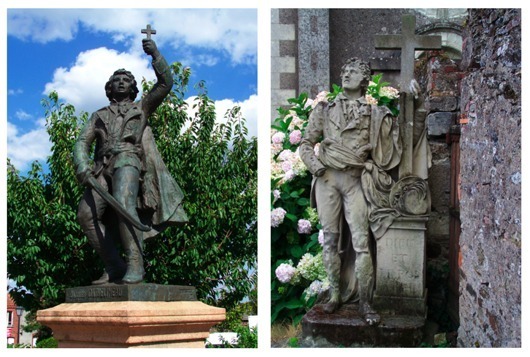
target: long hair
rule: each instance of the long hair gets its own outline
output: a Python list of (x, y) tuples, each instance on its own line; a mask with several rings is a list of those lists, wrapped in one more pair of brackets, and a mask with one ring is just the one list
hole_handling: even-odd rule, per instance
[(132, 83), (131, 90), (129, 94), (129, 97), (133, 102), (139, 92), (137, 85), (137, 83), (132, 73), (131, 72), (124, 69), (118, 69), (111, 75), (109, 79), (105, 85), (105, 89), (106, 95), (110, 102), (113, 98), (112, 99), (111, 83), (116, 75), (122, 75), (124, 74), (130, 78)]

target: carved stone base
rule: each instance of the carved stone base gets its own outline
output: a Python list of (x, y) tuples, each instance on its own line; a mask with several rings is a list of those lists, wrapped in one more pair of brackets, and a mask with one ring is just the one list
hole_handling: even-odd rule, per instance
[(349, 303), (342, 306), (339, 310), (332, 314), (326, 314), (322, 309), (322, 305), (316, 305), (302, 318), (302, 332), (304, 337), (323, 337), (330, 342), (337, 346), (350, 347), (412, 347), (419, 346), (422, 342), (425, 319), (416, 316), (396, 315), (389, 315), (381, 314), (381, 321), (379, 325), (375, 326), (368, 325), (360, 315), (358, 311), (358, 305)]
[(38, 311), (37, 318), (38, 322), (51, 328), (60, 348), (99, 347), (192, 347), (203, 348), (211, 327), (225, 319), (225, 309), (212, 307), (198, 301), (117, 301), (107, 302), (65, 303), (49, 309)]
[(426, 313), (426, 285), (425, 281), (426, 269), (426, 247), (425, 236), (427, 217), (403, 217), (397, 218), (384, 235), (377, 240), (377, 255), (376, 280), (373, 305), (379, 311), (396, 314), (411, 314), (423, 317)]

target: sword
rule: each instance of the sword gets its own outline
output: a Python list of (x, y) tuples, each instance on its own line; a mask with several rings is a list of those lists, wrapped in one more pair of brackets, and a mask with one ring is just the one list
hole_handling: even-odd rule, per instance
[(86, 184), (93, 189), (125, 220), (136, 228), (144, 232), (150, 231), (151, 227), (145, 225), (140, 222), (130, 215), (130, 213), (110, 194), (101, 186), (93, 176), (91, 176), (86, 180)]

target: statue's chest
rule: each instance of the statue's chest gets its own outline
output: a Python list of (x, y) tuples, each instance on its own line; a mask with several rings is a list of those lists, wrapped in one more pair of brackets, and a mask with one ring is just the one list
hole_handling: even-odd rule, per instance
[(142, 112), (135, 107), (133, 107), (128, 110), (121, 112), (117, 112), (107, 109), (103, 114), (102, 112), (99, 119), (96, 123), (96, 130), (102, 133), (102, 139), (115, 142), (124, 140), (129, 141), (139, 134), (138, 132), (140, 127)]
[(371, 111), (369, 105), (362, 105), (353, 105), (347, 106), (345, 105), (341, 106), (337, 105), (330, 108), (327, 122), (324, 129), (324, 136), (332, 138), (344, 145), (353, 149), (357, 148), (368, 143), (370, 135)]

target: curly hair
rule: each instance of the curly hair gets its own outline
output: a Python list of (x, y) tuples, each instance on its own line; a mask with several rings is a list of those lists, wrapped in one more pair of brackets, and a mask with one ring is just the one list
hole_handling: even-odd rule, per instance
[(344, 71), (348, 66), (355, 67), (359, 68), (363, 77), (363, 82), (360, 84), (364, 91), (368, 85), (368, 84), (371, 79), (371, 69), (369, 63), (363, 61), (356, 57), (351, 57), (353, 58), (348, 59), (345, 63), (341, 68), (341, 71), (340, 76), (342, 77)]
[(111, 84), (113, 80), (116, 75), (124, 75), (128, 76), (131, 80), (132, 85), (131, 86), (131, 90), (129, 96), (129, 97), (133, 102), (139, 92), (136, 81), (133, 74), (131, 72), (124, 69), (118, 69), (111, 75), (109, 79), (105, 85), (105, 89), (106, 95), (109, 100), (112, 100), (112, 97)]

